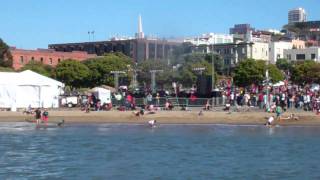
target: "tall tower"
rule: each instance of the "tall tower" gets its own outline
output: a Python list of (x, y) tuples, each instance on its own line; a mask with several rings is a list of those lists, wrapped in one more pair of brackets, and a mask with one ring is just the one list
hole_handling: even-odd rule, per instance
[(305, 22), (307, 19), (306, 15), (306, 11), (302, 8), (295, 8), (297, 9), (290, 10), (288, 13), (288, 21), (289, 25), (290, 23), (301, 22)]
[(142, 25), (142, 20), (141, 15), (139, 15), (138, 24), (138, 32), (136, 34), (136, 38), (139, 39), (143, 39), (144, 37), (144, 35)]

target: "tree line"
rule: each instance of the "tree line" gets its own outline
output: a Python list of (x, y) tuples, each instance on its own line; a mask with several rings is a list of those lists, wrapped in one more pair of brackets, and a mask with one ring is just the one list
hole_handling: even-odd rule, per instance
[[(247, 59), (239, 62), (233, 69), (224, 64), (223, 57), (217, 54), (188, 53), (180, 49), (181, 53), (173, 58), (172, 62), (151, 59), (135, 64), (132, 59), (120, 53), (110, 53), (103, 56), (82, 61), (78, 61), (70, 59), (62, 61), (55, 67), (49, 66), (36, 61), (31, 61), (18, 71), (28, 70), (27, 69), (58, 80), (73, 88), (82, 88), (93, 87), (103, 85), (107, 85), (114, 86), (114, 78), (110, 71), (123, 71), (126, 73), (122, 75), (130, 83), (136, 72), (138, 81), (141, 86), (152, 84), (150, 70), (162, 70), (162, 72), (157, 74), (156, 80), (158, 87), (171, 87), (173, 81), (186, 87), (190, 87), (197, 82), (197, 76), (214, 76), (215, 80), (225, 76), (232, 77), (235, 85), (243, 87), (249, 86), (253, 84), (261, 85), (266, 77), (265, 71), (268, 69), (271, 82), (275, 83), (287, 79), (292, 81), (293, 83), (303, 85), (309, 83), (320, 83), (320, 64), (313, 61), (291, 62), (285, 59), (279, 59), (276, 64), (266, 64), (266, 61), (261, 60)], [(12, 67), (12, 57), (10, 53), (8, 45), (0, 39), (0, 71), (14, 71), (9, 67)], [(196, 70), (202, 67), (202, 73)]]

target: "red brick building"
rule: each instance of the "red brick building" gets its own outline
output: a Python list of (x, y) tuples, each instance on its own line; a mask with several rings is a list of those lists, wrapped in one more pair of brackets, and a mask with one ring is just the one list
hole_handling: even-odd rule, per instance
[(13, 46), (10, 50), (13, 60), (13, 67), (16, 71), (17, 70), (21, 68), (25, 65), (32, 61), (40, 62), (54, 67), (55, 66), (60, 62), (64, 60), (71, 59), (75, 60), (82, 61), (87, 59), (96, 57), (96, 55), (89, 54), (86, 52), (80, 51), (64, 52), (60, 52), (50, 49), (44, 49), (30, 50), (18, 49), (14, 47)]

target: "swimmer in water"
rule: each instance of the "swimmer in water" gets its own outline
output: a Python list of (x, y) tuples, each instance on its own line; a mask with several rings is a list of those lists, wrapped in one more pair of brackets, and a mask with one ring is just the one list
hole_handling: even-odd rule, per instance
[(153, 128), (157, 126), (157, 121), (155, 120), (150, 120), (149, 122), (148, 120), (148, 125)]
[(57, 123), (57, 126), (61, 127), (64, 126), (65, 122), (65, 120), (63, 118), (61, 121)]
[(265, 125), (269, 127), (271, 127), (273, 124), (274, 120), (274, 116), (270, 116), (272, 117), (269, 117)]

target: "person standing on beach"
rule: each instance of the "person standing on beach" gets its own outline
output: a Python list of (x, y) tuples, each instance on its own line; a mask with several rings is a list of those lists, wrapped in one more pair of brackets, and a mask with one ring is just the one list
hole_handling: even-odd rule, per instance
[(276, 113), (277, 120), (280, 120), (281, 112), (282, 114), (282, 109), (280, 105), (276, 106), (276, 111), (275, 109)]
[(40, 108), (37, 108), (35, 111), (35, 116), (36, 122), (39, 126), (40, 123), (41, 117), (41, 112)]
[(49, 113), (48, 113), (47, 109), (44, 109), (44, 112), (42, 114), (42, 119), (45, 124), (46, 125), (47, 125)]

